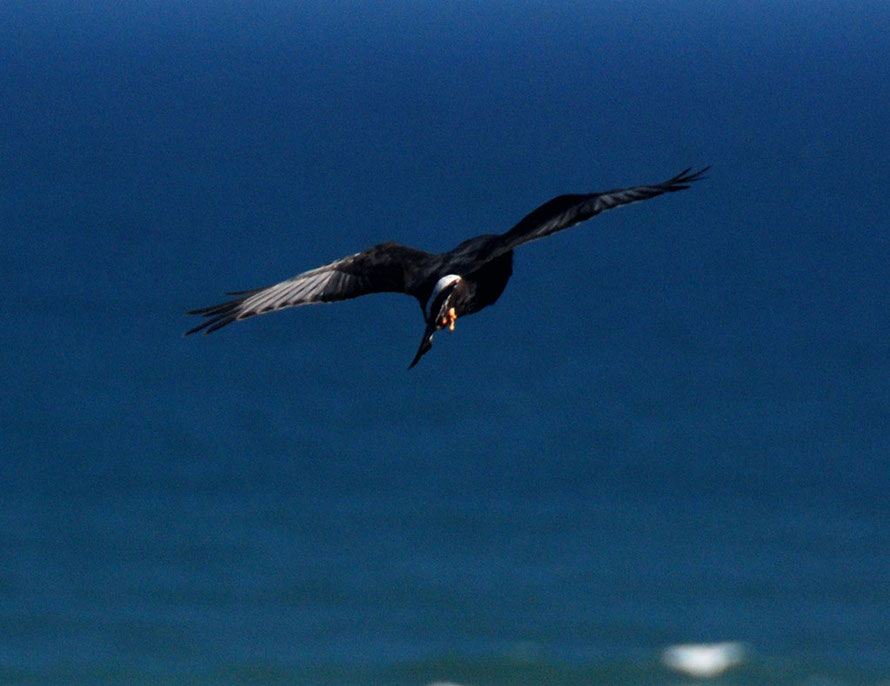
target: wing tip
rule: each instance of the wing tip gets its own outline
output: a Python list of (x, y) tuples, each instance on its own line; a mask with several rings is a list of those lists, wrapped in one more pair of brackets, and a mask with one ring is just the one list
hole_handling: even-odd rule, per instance
[(707, 179), (706, 173), (711, 169), (711, 165), (707, 165), (693, 172), (693, 167), (688, 167), (675, 176), (664, 183), (662, 185), (672, 190), (680, 190), (689, 188), (691, 183), (701, 180)]
[(200, 332), (205, 336), (235, 321), (252, 316), (254, 312), (247, 313), (239, 311), (246, 298), (255, 291), (243, 291), (243, 297), (206, 307), (187, 311), (187, 315), (203, 316), (206, 320), (182, 334), (185, 337)]
[(186, 337), (196, 333), (200, 332), (205, 336), (223, 327), (236, 320), (237, 316), (225, 315), (220, 317), (209, 319), (196, 326), (182, 334), (182, 337)]

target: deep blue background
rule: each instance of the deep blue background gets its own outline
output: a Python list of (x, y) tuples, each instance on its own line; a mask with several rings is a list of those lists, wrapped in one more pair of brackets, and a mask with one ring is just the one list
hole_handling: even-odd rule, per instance
[[(0, 257), (4, 285), (0, 357), (0, 681), (19, 683), (424, 683), (443, 678), (478, 684), (647, 683), (672, 679), (657, 663), (660, 648), (681, 641), (741, 640), (751, 648), (735, 683), (876, 682), (890, 677), (890, 349), (890, 162), (890, 7), (884, 2), (520, 2), (11, 2), (0, 5)], [(501, 232), (552, 195), (661, 181), (689, 165), (713, 164), (710, 178), (687, 191), (614, 212), (517, 252), (514, 277), (498, 304), (443, 335), (416, 370), (406, 371), (424, 326), (415, 301), (384, 295), (257, 318), (204, 339), (179, 337), (193, 323), (182, 312), (220, 300), (223, 291), (265, 285), (387, 239), (441, 251), (476, 233)]]

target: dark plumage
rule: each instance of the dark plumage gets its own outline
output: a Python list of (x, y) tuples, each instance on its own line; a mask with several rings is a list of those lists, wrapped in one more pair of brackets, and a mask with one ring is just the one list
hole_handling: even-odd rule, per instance
[(187, 314), (204, 316), (206, 320), (186, 333), (210, 333), (232, 322), (283, 308), (315, 303), (339, 301), (377, 292), (402, 292), (417, 298), (424, 313), (426, 330), (411, 367), (431, 348), (434, 333), (444, 327), (454, 328), (454, 321), (461, 316), (474, 313), (495, 302), (503, 291), (512, 273), (513, 250), (517, 247), (580, 223), (603, 211), (667, 193), (687, 189), (690, 183), (701, 179), (709, 166), (695, 172), (688, 169), (661, 184), (637, 186), (596, 193), (557, 196), (534, 210), (503, 235), (485, 234), (465, 241), (449, 252), (433, 254), (391, 242), (384, 243), (264, 288), (230, 293), (239, 297), (220, 304), (191, 311)]

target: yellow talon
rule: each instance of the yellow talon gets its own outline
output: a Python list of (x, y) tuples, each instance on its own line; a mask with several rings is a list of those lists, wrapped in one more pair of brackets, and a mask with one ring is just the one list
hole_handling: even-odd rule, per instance
[(446, 315), (440, 318), (439, 322), (442, 327), (448, 326), (450, 332), (455, 330), (455, 323), (457, 316), (455, 308), (451, 307), (448, 311)]

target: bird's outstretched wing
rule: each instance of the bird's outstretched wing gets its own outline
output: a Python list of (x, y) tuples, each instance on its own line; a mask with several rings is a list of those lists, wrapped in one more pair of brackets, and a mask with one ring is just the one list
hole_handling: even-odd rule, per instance
[(710, 166), (695, 172), (688, 168), (676, 176), (662, 183), (654, 185), (643, 185), (589, 194), (563, 195), (552, 199), (531, 212), (512, 228), (501, 236), (502, 244), (498, 249), (498, 253), (513, 249), (519, 245), (539, 239), (587, 220), (606, 210), (654, 197), (665, 193), (688, 189), (690, 183), (701, 179)]
[(220, 304), (190, 311), (186, 314), (204, 316), (207, 320), (188, 331), (187, 335), (203, 330), (206, 335), (234, 321), (285, 308), (314, 303), (339, 301), (377, 292), (412, 292), (416, 276), (433, 256), (428, 253), (394, 243), (382, 243), (364, 251), (297, 275), (283, 282), (259, 289), (228, 293), (239, 297)]

